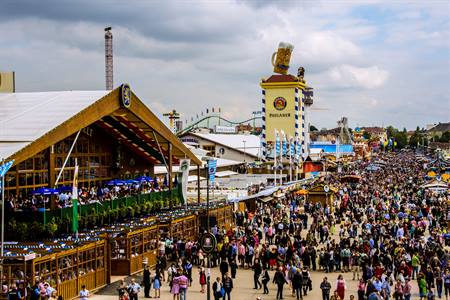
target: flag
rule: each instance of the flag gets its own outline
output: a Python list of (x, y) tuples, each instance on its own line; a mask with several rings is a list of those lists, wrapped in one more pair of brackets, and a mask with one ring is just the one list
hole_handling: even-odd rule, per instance
[(295, 149), (294, 140), (291, 136), (290, 141), (290, 156), (292, 159), (295, 155)]
[(275, 157), (277, 157), (280, 153), (281, 146), (280, 143), (280, 138), (277, 130), (275, 130)]
[[(12, 160), (0, 166), (0, 178), (4, 177), (9, 169), (10, 169), (14, 161), (15, 160)], [(4, 180), (0, 180), (0, 192), (3, 189), (2, 184), (3, 181), (4, 183)]]
[(78, 183), (78, 164), (75, 165), (75, 166), (73, 182), (72, 191), (72, 232), (77, 234), (78, 230), (78, 189), (77, 191)]
[(12, 160), (0, 166), (0, 177), (3, 177), (11, 167), (14, 161), (15, 160)]
[(210, 184), (213, 185), (214, 183), (216, 171), (217, 165), (217, 160), (208, 160), (208, 172)]
[(282, 145), (282, 155), (285, 156), (287, 155), (287, 143), (286, 136), (283, 130), (281, 131), (283, 144)]
[(187, 189), (189, 173), (190, 161), (190, 159), (180, 159), (180, 165), (179, 167), (181, 179), (179, 181), (182, 185), (182, 193), (185, 203), (187, 203)]

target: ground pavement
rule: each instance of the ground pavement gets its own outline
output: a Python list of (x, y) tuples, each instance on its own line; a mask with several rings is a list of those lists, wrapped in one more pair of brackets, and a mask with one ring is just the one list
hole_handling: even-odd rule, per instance
[[(234, 288), (231, 294), (231, 298), (235, 300), (255, 300), (258, 296), (263, 300), (276, 299), (276, 286), (270, 282), (268, 285), (269, 289), (269, 295), (263, 295), (263, 290), (253, 290), (253, 272), (250, 270), (238, 269), (236, 278), (233, 280)], [(319, 286), (324, 276), (327, 276), (332, 285), (332, 292), (335, 287), (337, 277), (340, 273), (335, 272), (326, 274), (320, 271), (311, 271), (313, 284), (313, 288), (304, 299), (307, 300), (322, 300), (321, 293)], [(195, 300), (206, 299), (206, 294), (200, 293), (200, 285), (199, 285), (197, 269), (193, 269), (193, 285), (188, 289), (187, 300)], [(112, 284), (91, 297), (92, 300), (103, 300), (118, 299), (116, 290), (117, 285)], [(347, 289), (344, 300), (348, 300), (352, 293), (357, 299), (357, 281), (352, 281), (352, 273), (342, 273), (346, 281)], [(161, 291), (161, 300), (172, 300), (173, 298), (169, 291), (169, 285), (164, 282)], [(296, 298), (292, 296), (289, 286), (285, 285), (283, 296), (285, 300), (295, 300)], [(217, 276), (220, 275), (218, 268), (211, 269), (211, 286)], [(419, 299), (417, 285), (416, 281), (413, 282), (413, 295), (412, 299)], [(144, 299), (143, 290), (142, 288), (139, 298)], [(137, 281), (139, 283), (142, 277), (136, 276)], [(269, 275), (273, 280), (274, 270)], [(132, 279), (130, 277), (125, 280), (128, 282)], [(152, 288), (151, 296), (154, 292)], [(215, 298), (211, 294), (211, 299)]]

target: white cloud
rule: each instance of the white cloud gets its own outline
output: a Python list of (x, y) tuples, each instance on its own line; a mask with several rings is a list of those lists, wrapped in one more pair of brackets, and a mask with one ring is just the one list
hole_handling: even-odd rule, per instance
[(350, 65), (344, 64), (331, 68), (319, 76), (327, 78), (326, 84), (330, 87), (353, 88), (358, 88), (371, 89), (376, 88), (381, 86), (385, 83), (389, 76), (389, 72), (378, 67), (379, 66), (362, 67), (358, 67)]

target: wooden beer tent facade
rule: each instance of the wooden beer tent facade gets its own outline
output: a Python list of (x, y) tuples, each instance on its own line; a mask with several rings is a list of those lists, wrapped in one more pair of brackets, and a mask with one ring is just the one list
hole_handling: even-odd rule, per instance
[[(79, 166), (79, 186), (88, 187), (102, 183), (113, 178), (133, 178), (140, 175), (153, 175), (156, 163), (166, 165), (169, 170), (181, 158), (190, 158), (192, 164), (201, 166), (202, 162), (172, 133), (125, 84), (112, 91), (78, 91), (0, 94), (0, 110), (6, 115), (0, 121), (1, 127), (5, 130), (0, 131), (0, 156), (8, 161), (14, 159), (14, 164), (5, 177), (5, 196), (26, 196), (39, 187), (55, 187), (57, 177), (62, 168), (65, 158), (69, 158), (57, 186), (72, 184), (76, 158)], [(127, 88), (129, 92), (128, 101), (123, 98)], [(71, 155), (68, 155), (73, 144)], [(172, 178), (171, 171), (168, 179)]]

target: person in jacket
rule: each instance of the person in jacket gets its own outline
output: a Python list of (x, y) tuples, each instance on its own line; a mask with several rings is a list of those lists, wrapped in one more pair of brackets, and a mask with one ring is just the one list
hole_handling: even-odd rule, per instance
[(303, 299), (302, 292), (302, 276), (300, 272), (300, 269), (296, 269), (296, 270), (292, 277), (292, 285), (293, 291), (296, 296), (297, 300), (301, 299), (299, 298)]
[(268, 282), (270, 281), (270, 277), (267, 269), (265, 269), (264, 272), (262, 279), (262, 282), (264, 290), (263, 294), (269, 294), (269, 290), (267, 286)]
[(151, 274), (148, 265), (145, 265), (143, 273), (144, 292), (144, 296), (147, 298), (150, 298), (151, 280), (150, 277)]
[(231, 278), (234, 279), (236, 278), (236, 275), (238, 266), (235, 259), (233, 259), (230, 264)]
[(283, 299), (283, 290), (284, 284), (288, 283), (287, 282), (280, 266), (279, 268), (276, 272), (273, 279), (273, 284), (274, 282), (277, 286), (277, 294), (276, 299)]
[(262, 267), (259, 261), (259, 259), (255, 259), (255, 261), (252, 267), (252, 268), (254, 272), (254, 289), (258, 289), (262, 288), (262, 285), (260, 281), (259, 280), (260, 276), (262, 272)]
[(215, 300), (219, 300), (223, 297), (222, 292), (223, 284), (222, 286), (221, 278), (219, 277), (217, 277), (215, 282), (213, 284), (212, 289), (214, 297)]
[(322, 292), (322, 299), (325, 300), (329, 300), (330, 298), (331, 283), (327, 280), (327, 277), (324, 277), (323, 280), (320, 285), (320, 288)]
[(226, 260), (222, 260), (219, 267), (222, 277), (222, 283), (224, 279), (225, 278), (225, 274), (229, 271), (229, 266)]
[(230, 295), (233, 288), (233, 281), (228, 272), (224, 274), (226, 275), (225, 276), (223, 282), (223, 286), (225, 294), (224, 299), (222, 300), (226, 300), (226, 298), (229, 300), (231, 300), (231, 295)]

